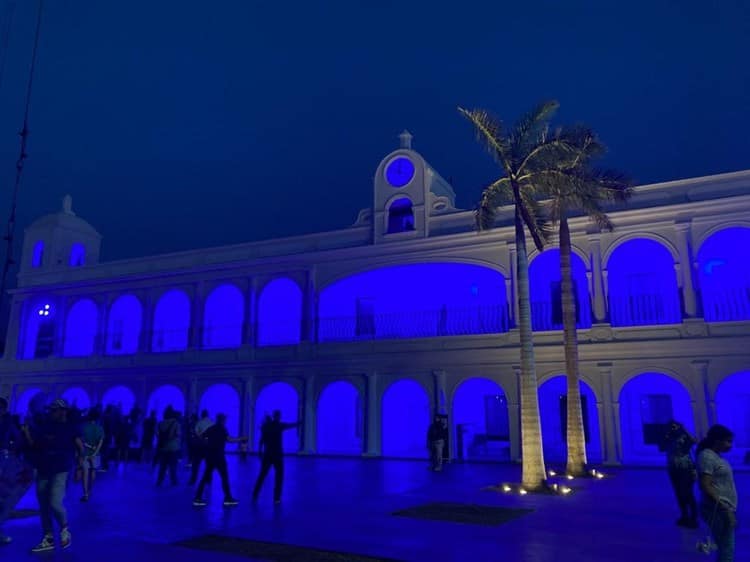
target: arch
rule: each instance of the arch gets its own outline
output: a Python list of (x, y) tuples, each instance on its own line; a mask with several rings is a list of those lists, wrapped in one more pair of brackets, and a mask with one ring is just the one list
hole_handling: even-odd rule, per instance
[(317, 449), (319, 453), (325, 453), (359, 455), (363, 452), (364, 418), (362, 404), (362, 397), (357, 389), (351, 382), (340, 380), (328, 384), (320, 394), (317, 404)]
[[(529, 272), (532, 324), (534, 331), (547, 330), (559, 330), (563, 328), (562, 316), (560, 253), (559, 249), (551, 248), (540, 253), (530, 262)], [(576, 252), (572, 252), (571, 259), (576, 304), (577, 328), (582, 329), (591, 328), (591, 300), (589, 294), (586, 264)]]
[(20, 342), (20, 357), (24, 359), (46, 358), (53, 354), (55, 347), (56, 324), (57, 320), (56, 307), (51, 300), (36, 299), (23, 307), (23, 337)]
[(152, 352), (164, 352), (185, 350), (188, 345), (188, 337), (190, 326), (190, 300), (184, 291), (177, 289), (172, 289), (163, 294), (155, 307), (153, 323), (153, 329)]
[(226, 415), (226, 427), (231, 437), (236, 437), (243, 433), (240, 427), (240, 395), (236, 388), (229, 384), (223, 383), (216, 383), (206, 388), (201, 397), (199, 404), (199, 411), (207, 410), (211, 418), (215, 420), (218, 413), (222, 413)]
[(420, 384), (411, 379), (402, 379), (394, 382), (388, 387), (383, 395), (381, 403), (382, 421), (382, 451), (384, 456), (418, 458), (425, 458), (428, 454), (426, 447), (426, 432), (430, 422), (430, 401), (426, 391)]
[(121, 385), (109, 388), (103, 395), (101, 405), (105, 410), (108, 406), (112, 406), (119, 410), (121, 413), (126, 415), (130, 413), (132, 409), (136, 404), (136, 399), (134, 393), (128, 386)]
[(298, 344), (301, 337), (302, 313), (302, 293), (297, 283), (285, 277), (272, 280), (264, 287), (258, 302), (258, 346)]
[(206, 299), (204, 312), (203, 343), (203, 348), (226, 348), (239, 347), (242, 342), (242, 331), (245, 314), (245, 303), (243, 293), (234, 284), (224, 284), (213, 289)]
[(386, 234), (415, 231), (415, 220), (413, 206), (411, 199), (406, 196), (399, 196), (392, 199), (387, 208), (387, 223)]
[[(302, 419), (298, 393), (292, 385), (286, 382), (276, 381), (262, 388), (256, 399), (254, 430), (256, 437), (256, 445), (260, 440), (260, 428), (266, 416), (272, 414), (274, 410), (280, 410), (282, 422), (294, 422)], [(283, 448), (285, 453), (295, 453), (299, 451), (299, 444), (300, 428), (283, 431)]]
[[(539, 388), (539, 406), (541, 417), (542, 438), (544, 449), (544, 457), (552, 462), (565, 463), (567, 459), (567, 380), (565, 374), (549, 377)], [(584, 381), (580, 380), (580, 390), (582, 405), (587, 459), (589, 463), (600, 463), (602, 459), (601, 439), (596, 395), (590, 386)]]
[(166, 384), (156, 388), (150, 393), (147, 404), (146, 415), (150, 415), (151, 411), (156, 411), (157, 419), (161, 417), (168, 406), (171, 406), (173, 410), (187, 414), (185, 410), (185, 397), (183, 391), (175, 385)]
[(110, 308), (108, 322), (106, 349), (106, 353), (111, 355), (122, 354), (133, 354), (138, 351), (142, 325), (142, 306), (140, 301), (135, 295), (122, 295), (113, 302)]
[(697, 255), (698, 283), (705, 321), (711, 322), (750, 320), (750, 227), (727, 227), (712, 234), (702, 244)]
[(608, 262), (608, 292), (610, 317), (612, 326), (627, 326), (681, 323), (681, 310), (673, 257), (665, 246), (653, 240), (645, 238), (631, 239), (617, 247), (613, 252)]
[(502, 387), (493, 380), (482, 377), (472, 377), (461, 382), (454, 393), (452, 401), (452, 419), (455, 456), (459, 459), (476, 460), (493, 459), (491, 460), (510, 460), (510, 435), (508, 405), (507, 397)]
[(408, 264), (391, 265), (356, 273), (327, 285), (320, 293), (318, 301), (318, 341), (393, 338), (408, 338), (506, 332), (509, 328), (505, 278), (499, 271), (480, 265), (458, 262), (421, 262)]
[(27, 417), (27, 416), (39, 410), (38, 408), (35, 409), (35, 404), (41, 401), (46, 403), (46, 395), (39, 388), (33, 387), (25, 390), (18, 396), (17, 396), (15, 401), (14, 412), (20, 416), (23, 422)]
[(68, 404), (81, 410), (86, 410), (91, 407), (91, 403), (89, 395), (87, 391), (80, 387), (71, 387), (62, 392), (61, 398), (67, 401)]
[(64, 345), (63, 352), (64, 356), (86, 356), (93, 355), (98, 331), (98, 324), (99, 314), (97, 306), (91, 299), (86, 298), (78, 301), (71, 307), (66, 316), (66, 323)]
[(715, 398), (717, 422), (731, 429), (735, 435), (733, 448), (727, 455), (738, 463), (743, 463), (750, 449), (750, 369), (734, 373), (722, 380), (717, 389)]
[(622, 448), (622, 458), (624, 463), (648, 464), (662, 464), (664, 460), (664, 453), (660, 452), (658, 445), (666, 430), (666, 425), (672, 419), (682, 422), (689, 432), (694, 433), (694, 419), (689, 392), (681, 383), (664, 373), (652, 372), (644, 372), (632, 378), (624, 384), (619, 393), (620, 421)]
[(76, 242), (72, 244), (69, 259), (69, 265), (72, 267), (80, 267), (85, 265), (86, 251), (84, 244)]
[(32, 253), (32, 259), (31, 268), (38, 268), (43, 266), (44, 250), (45, 244), (43, 240), (38, 240), (34, 245)]

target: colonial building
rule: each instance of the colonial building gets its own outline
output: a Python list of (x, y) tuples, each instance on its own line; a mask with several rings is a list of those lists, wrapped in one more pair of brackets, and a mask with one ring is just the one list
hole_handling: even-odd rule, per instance
[[(74, 212), (68, 197), (61, 211), (38, 219), (26, 229), (18, 285), (13, 292), (4, 361), (0, 362), (0, 394), (10, 397), (12, 410), (21, 414), (56, 395), (85, 407), (97, 403), (161, 411), (169, 404), (182, 411), (226, 412), (232, 432), (255, 433), (264, 415), (277, 407), (287, 419), (304, 419), (299, 433), (287, 432), (288, 452), (407, 457), (426, 457), (425, 432), (433, 412), (449, 415), (451, 456), (462, 459), (516, 460), (520, 455), (519, 400), (519, 350), (512, 209), (501, 209), (494, 231), (475, 233), (472, 212), (456, 209), (454, 189), (411, 146), (411, 136), (404, 132), (399, 148), (384, 158), (375, 172), (372, 208), (361, 211), (354, 226), (330, 232), (118, 261), (99, 262), (101, 235)], [(584, 413), (590, 461), (615, 464), (662, 462), (656, 443), (665, 422), (675, 417), (700, 436), (717, 420), (736, 430), (736, 454), (743, 458), (750, 441), (750, 170), (638, 187), (630, 204), (610, 210), (615, 232), (598, 232), (584, 216), (571, 220)], [(532, 310), (544, 446), (548, 460), (564, 458), (565, 389), (561, 323), (559, 252), (554, 246), (530, 256)]]

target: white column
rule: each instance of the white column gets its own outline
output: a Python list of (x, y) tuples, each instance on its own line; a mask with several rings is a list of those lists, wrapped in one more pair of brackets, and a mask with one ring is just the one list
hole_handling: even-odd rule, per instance
[(246, 377), (242, 379), (240, 407), (240, 421), (239, 436), (249, 436), (248, 450), (255, 450), (255, 444), (254, 424), (254, 402), (253, 397), (254, 377)]
[(316, 450), (316, 423), (315, 400), (315, 376), (308, 372), (305, 377), (304, 398), (304, 414), (303, 447), (302, 451), (307, 454), (314, 454)]
[(674, 227), (677, 235), (681, 275), (680, 280), (684, 306), (684, 313), (686, 317), (692, 318), (696, 316), (696, 296), (693, 277), (692, 256), (690, 245), (690, 223), (675, 223)]
[(593, 305), (594, 323), (600, 323), (606, 322), (607, 315), (604, 290), (604, 278), (602, 270), (601, 257), (601, 244), (599, 235), (593, 235), (589, 237), (589, 245), (591, 256), (592, 280), (591, 278), (592, 289)]
[(695, 430), (698, 435), (705, 435), (710, 427), (717, 423), (716, 413), (715, 398), (711, 392), (709, 382), (709, 360), (695, 360), (691, 362), (691, 366), (696, 376), (696, 384), (694, 387), (697, 394), (692, 401), (695, 421)]
[(447, 413), (446, 402), (446, 387), (447, 373), (443, 370), (433, 370), (434, 386), (434, 414), (443, 414)]
[(602, 383), (602, 398), (601, 396), (603, 419), (602, 446), (604, 461), (604, 465), (615, 465), (620, 464), (621, 460), (619, 453), (620, 447), (618, 446), (619, 438), (617, 431), (619, 424), (616, 419), (619, 411), (619, 404), (613, 399), (612, 380), (612, 373), (613, 367), (612, 363), (598, 363), (598, 368)]
[(97, 302), (99, 313), (97, 332), (95, 340), (94, 353), (96, 355), (106, 355), (108, 332), (108, 320), (111, 303), (111, 295), (106, 295), (101, 301)]
[(366, 413), (366, 449), (365, 456), (379, 456), (382, 454), (381, 447), (381, 410), (378, 392), (378, 377), (377, 373), (373, 372), (366, 375), (367, 384), (366, 397), (367, 402)]
[(58, 357), (62, 357), (64, 353), (65, 340), (66, 336), (66, 326), (67, 314), (69, 307), (69, 297), (59, 297), (54, 305), (56, 309), (54, 312), (55, 317), (54, 322), (54, 328), (55, 336), (53, 346), (53, 356)]

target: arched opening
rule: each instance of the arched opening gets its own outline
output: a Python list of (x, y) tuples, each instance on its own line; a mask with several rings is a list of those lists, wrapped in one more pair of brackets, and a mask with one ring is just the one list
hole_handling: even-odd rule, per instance
[(240, 397), (238, 391), (231, 385), (224, 383), (218, 383), (210, 386), (206, 389), (201, 397), (199, 405), (199, 411), (207, 410), (211, 419), (215, 420), (218, 413), (222, 413), (226, 415), (226, 427), (231, 437), (236, 437), (245, 432), (240, 429)]
[(510, 460), (510, 438), (508, 404), (507, 398), (502, 388), (491, 379), (476, 377), (463, 381), (456, 390), (453, 397), (453, 413), (452, 418), (455, 443), (454, 449), (456, 458), (468, 460)]
[(662, 245), (650, 239), (633, 239), (624, 243), (615, 250), (608, 262), (609, 309), (612, 326), (629, 326), (667, 324), (681, 322), (681, 311), (674, 263), (671, 253)]
[(82, 387), (70, 387), (62, 393), (61, 398), (67, 401), (69, 405), (83, 411), (84, 410), (88, 410), (91, 406), (90, 398), (87, 392)]
[(38, 300), (24, 306), (24, 316), (23, 337), (20, 342), (20, 356), (24, 359), (46, 358), (52, 355), (55, 350), (56, 312), (56, 308), (50, 301)]
[(639, 464), (660, 464), (665, 462), (664, 453), (659, 450), (659, 445), (666, 432), (668, 423), (673, 419), (683, 424), (690, 433), (694, 435), (694, 420), (689, 393), (681, 383), (661, 373), (643, 373), (633, 378), (624, 385), (619, 395), (622, 448), (623, 462)]
[[(534, 331), (555, 330), (561, 330), (563, 326), (563, 319), (561, 285), (560, 254), (559, 249), (547, 249), (530, 262), (529, 271), (532, 323)], [(573, 276), (574, 297), (576, 308), (577, 328), (591, 328), (591, 308), (586, 271), (586, 266), (578, 254), (572, 252), (571, 261)]]
[(748, 320), (750, 316), (750, 228), (736, 228), (723, 229), (709, 237), (702, 245), (697, 255), (698, 267), (699, 289), (703, 307), (704, 320), (711, 322)]
[[(548, 380), (539, 387), (539, 407), (541, 415), (542, 436), (545, 460), (560, 463), (565, 463), (567, 459), (567, 380), (565, 375), (559, 375)], [(581, 399), (587, 457), (588, 463), (601, 463), (602, 457), (601, 440), (596, 396), (590, 386), (585, 382), (581, 380), (579, 386)]]
[(428, 456), (426, 441), (426, 433), (430, 423), (430, 403), (428, 395), (422, 386), (413, 380), (404, 379), (395, 382), (389, 386), (382, 398), (382, 451), (384, 456), (415, 458), (424, 458)]
[(319, 297), (319, 327), (318, 336), (320, 341), (343, 341), (363, 339), (431, 337), (469, 334), (506, 332), (509, 328), (505, 277), (499, 272), (480, 265), (447, 262), (443, 263), (422, 263), (384, 267), (351, 275), (324, 288)]
[(41, 240), (36, 242), (33, 248), (32, 257), (32, 262), (31, 264), (32, 268), (40, 268), (43, 264), (44, 250), (45, 242)]
[(345, 381), (336, 381), (326, 386), (321, 393), (317, 405), (317, 449), (319, 453), (359, 455), (363, 452), (363, 434), (364, 426), (363, 422), (362, 399), (357, 389), (352, 383)]
[[(275, 382), (263, 387), (256, 400), (254, 428), (256, 447), (260, 440), (260, 429), (266, 417), (272, 415), (273, 411), (277, 410), (281, 411), (281, 418), (283, 422), (295, 422), (302, 419), (297, 390), (290, 384), (283, 382)], [(283, 432), (283, 449), (286, 454), (299, 452), (299, 443), (300, 427), (287, 430)]]
[(280, 278), (272, 281), (266, 285), (261, 294), (258, 303), (258, 346), (279, 345), (289, 345), (299, 343), (301, 338), (302, 309), (302, 294), (298, 285), (289, 278)]
[(133, 295), (124, 295), (117, 298), (112, 304), (109, 312), (106, 353), (111, 355), (122, 354), (135, 354), (138, 350), (142, 324), (142, 307), (138, 298)]
[[(43, 411), (44, 403), (46, 403), (46, 394), (42, 392), (39, 388), (29, 388), (16, 397), (14, 410), (15, 414), (21, 416), (21, 421), (26, 421), (28, 417), (33, 413)], [(41, 408), (34, 408), (34, 406), (41, 401)]]
[(227, 284), (215, 288), (208, 296), (205, 303), (203, 341), (204, 348), (228, 348), (239, 347), (242, 342), (242, 329), (244, 321), (244, 298), (240, 290), (235, 285)]
[(157, 415), (157, 419), (160, 419), (167, 407), (171, 406), (173, 410), (188, 415), (189, 413), (185, 411), (185, 398), (183, 392), (176, 386), (167, 384), (159, 387), (152, 391), (149, 397), (147, 406), (146, 415), (150, 415), (151, 411), (155, 411)]
[(415, 222), (412, 203), (408, 197), (401, 197), (394, 200), (388, 208), (388, 225), (387, 234), (411, 231), (415, 230)]
[(123, 385), (119, 385), (111, 388), (106, 391), (102, 398), (101, 404), (104, 409), (111, 406), (124, 415), (128, 415), (136, 404), (135, 396), (131, 389)]
[(98, 330), (98, 310), (96, 305), (91, 299), (83, 299), (78, 301), (72, 306), (67, 315), (64, 345), (64, 356), (87, 356), (93, 354)]
[(69, 265), (72, 267), (80, 267), (85, 265), (85, 257), (86, 251), (85, 246), (81, 243), (72, 243), (71, 250), (69, 258)]
[(716, 413), (718, 423), (724, 425), (732, 430), (735, 435), (733, 449), (727, 455), (738, 463), (744, 463), (750, 451), (750, 371), (742, 371), (733, 374), (726, 378), (719, 384), (716, 394)]
[(186, 293), (181, 290), (174, 289), (167, 292), (161, 297), (156, 306), (154, 312), (152, 348), (153, 352), (165, 352), (186, 350), (188, 343), (188, 337), (190, 326), (190, 301)]

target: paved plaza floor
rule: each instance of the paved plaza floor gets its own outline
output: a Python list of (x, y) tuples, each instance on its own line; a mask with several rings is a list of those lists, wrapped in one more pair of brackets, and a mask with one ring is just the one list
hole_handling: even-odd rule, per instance
[[(155, 488), (151, 471), (144, 465), (129, 464), (100, 475), (90, 503), (81, 503), (78, 485), (69, 487), (67, 498), (73, 542), (69, 549), (39, 556), (28, 551), (40, 538), (38, 517), (26, 517), (7, 522), (6, 531), (15, 538), (13, 544), (0, 548), (0, 560), (14, 562), (39, 559), (84, 562), (156, 561), (175, 562), (228, 562), (254, 559), (234, 555), (201, 551), (174, 545), (181, 540), (209, 533), (389, 559), (414, 561), (519, 562), (676, 562), (710, 559), (694, 551), (699, 532), (677, 528), (674, 502), (665, 471), (654, 469), (612, 469), (604, 480), (573, 480), (570, 496), (508, 495), (482, 489), (488, 486), (519, 479), (520, 470), (518, 466), (491, 464), (451, 464), (441, 472), (430, 472), (424, 463), (414, 461), (288, 457), (283, 504), (273, 505), (271, 475), (256, 506), (250, 502), (251, 487), (260, 463), (255, 457), (242, 464), (237, 457), (229, 457), (234, 494), (242, 502), (236, 508), (222, 508), (218, 477), (214, 479), (207, 508), (194, 508), (191, 504), (193, 490), (187, 486), (187, 469), (180, 467), (180, 485)], [(534, 509), (533, 513), (493, 526), (395, 517), (392, 512), (432, 502), (450, 502)], [(750, 472), (736, 473), (741, 506), (739, 522), (750, 521)], [(750, 561), (750, 529), (740, 526), (737, 537), (737, 562)], [(36, 501), (30, 492), (18, 508), (35, 509)]]

